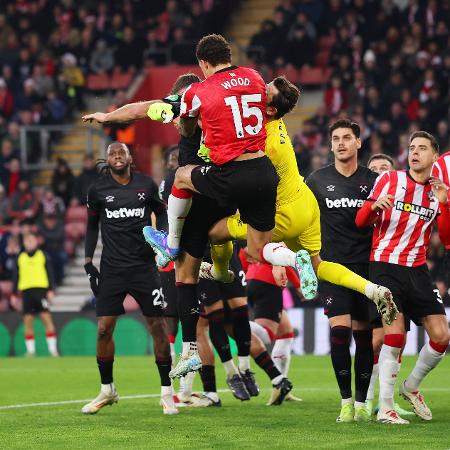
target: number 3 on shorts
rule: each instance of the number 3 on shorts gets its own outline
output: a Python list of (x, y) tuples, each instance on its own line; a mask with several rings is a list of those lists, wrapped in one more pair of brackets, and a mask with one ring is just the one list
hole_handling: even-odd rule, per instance
[[(224, 98), (225, 104), (231, 107), (236, 134), (237, 138), (244, 138), (244, 131), (251, 135), (257, 135), (262, 128), (263, 122), (263, 114), (260, 108), (256, 106), (249, 106), (249, 103), (261, 102), (261, 94), (248, 94), (241, 96), (242, 114), (241, 113), (237, 96), (231, 96)], [(255, 126), (247, 125), (243, 128), (242, 118), (249, 118), (255, 116), (257, 120), (257, 124)]]
[(439, 303), (443, 304), (443, 301), (439, 291), (436, 287), (434, 290), (433, 288), (433, 291), (436, 295), (436, 299)]

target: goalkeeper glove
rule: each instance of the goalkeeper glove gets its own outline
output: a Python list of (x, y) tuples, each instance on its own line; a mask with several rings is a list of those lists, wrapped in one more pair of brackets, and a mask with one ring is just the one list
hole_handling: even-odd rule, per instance
[(160, 122), (167, 123), (171, 122), (174, 117), (174, 114), (172, 110), (172, 105), (165, 103), (158, 103), (160, 102), (151, 104), (147, 111), (147, 115), (151, 120)]
[(210, 155), (210, 150), (202, 143), (197, 153), (198, 156), (206, 162), (209, 163), (211, 162)]

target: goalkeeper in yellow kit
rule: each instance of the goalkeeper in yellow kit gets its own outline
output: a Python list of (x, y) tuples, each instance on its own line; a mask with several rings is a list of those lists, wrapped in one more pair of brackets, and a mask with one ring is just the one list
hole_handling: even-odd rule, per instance
[[(283, 77), (276, 77), (267, 87), (266, 130), (267, 134), (265, 152), (272, 162), (280, 179), (277, 192), (275, 226), (272, 242), (284, 242), (287, 248), (274, 247), (276, 251), (284, 252), (287, 259), (295, 257), (295, 253), (301, 249), (308, 251), (315, 272), (319, 280), (326, 281), (354, 290), (366, 296), (374, 302), (388, 320), (392, 321), (396, 314), (390, 290), (374, 284), (340, 264), (321, 260), (319, 255), (321, 248), (320, 210), (316, 198), (299, 173), (293, 147), (282, 118), (287, 113), (293, 109), (298, 100), (300, 93), (296, 86)], [(210, 239), (213, 244), (211, 251), (214, 263), (213, 267), (204, 266), (203, 274), (208, 277), (207, 271), (209, 270), (212, 278), (224, 281), (228, 276), (228, 262), (232, 254), (231, 240), (246, 240), (247, 226), (240, 220), (239, 213), (218, 222), (210, 231)]]
[[(279, 258), (285, 260), (287, 265), (294, 265), (288, 261), (294, 260), (297, 250), (304, 249), (309, 253), (314, 270), (319, 280), (326, 281), (357, 291), (374, 301), (386, 321), (391, 322), (395, 317), (397, 312), (389, 289), (374, 284), (340, 264), (321, 260), (319, 255), (321, 248), (320, 210), (316, 198), (304, 181), (303, 177), (299, 174), (294, 151), (282, 117), (294, 108), (297, 103), (300, 93), (297, 87), (291, 83), (284, 77), (276, 77), (267, 87), (266, 130), (267, 134), (265, 152), (272, 162), (280, 179), (277, 191), (275, 226), (273, 234), (273, 251), (278, 253)], [(218, 221), (210, 231), (211, 253), (214, 264), (203, 263), (200, 277), (229, 282), (228, 263), (232, 255), (232, 240), (247, 239), (247, 225), (240, 220), (239, 214)], [(170, 105), (156, 104), (149, 109), (149, 118), (162, 121), (162, 112), (169, 113)], [(208, 149), (202, 147), (199, 151), (199, 155), (207, 159)], [(286, 246), (275, 245), (283, 241)]]

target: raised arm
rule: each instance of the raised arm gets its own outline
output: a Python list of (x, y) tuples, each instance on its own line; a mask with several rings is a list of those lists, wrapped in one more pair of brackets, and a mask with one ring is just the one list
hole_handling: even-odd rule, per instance
[(83, 116), (82, 117), (83, 122), (90, 122), (95, 121), (99, 123), (123, 123), (142, 119), (147, 117), (147, 112), (150, 106), (155, 103), (161, 102), (161, 100), (152, 100), (127, 104), (109, 113), (97, 112)]

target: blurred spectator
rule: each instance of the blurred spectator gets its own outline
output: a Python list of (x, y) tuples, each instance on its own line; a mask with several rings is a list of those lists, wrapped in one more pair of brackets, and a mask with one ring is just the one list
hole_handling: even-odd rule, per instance
[(21, 243), (20, 234), (15, 234), (7, 233), (1, 236), (1, 245), (2, 249), (1, 256), (1, 275), (2, 279), (7, 279), (11, 280), (13, 275), (14, 270), (17, 257), (21, 250)]
[(39, 213), (40, 217), (53, 216), (60, 218), (64, 217), (65, 207), (64, 202), (60, 197), (56, 196), (52, 189), (50, 187), (46, 187), (41, 198), (41, 203)]
[(7, 216), (13, 221), (21, 222), (27, 220), (31, 222), (35, 222), (39, 209), (39, 197), (36, 192), (31, 186), (30, 181), (26, 178), (22, 178), (18, 183), (16, 192), (11, 196)]
[(45, 71), (45, 67), (40, 64), (35, 64), (33, 68), (32, 79), (34, 81), (35, 85), (36, 92), (40, 97), (45, 98), (50, 91), (54, 89), (54, 84), (53, 80)]
[(12, 121), (8, 123), (6, 135), (4, 139), (10, 140), (12, 144), (13, 150), (16, 152), (18, 152), (20, 148), (20, 129), (18, 123), (14, 121)]
[(12, 116), (14, 104), (12, 95), (8, 88), (4, 78), (0, 78), (0, 124), (2, 119), (8, 119)]
[(22, 179), (21, 166), (20, 159), (15, 158), (11, 160), (7, 166), (5, 177), (5, 183), (4, 185), (6, 189), (8, 196), (10, 196), (17, 191), (18, 186), (21, 179)]
[(51, 185), (54, 193), (63, 200), (65, 206), (68, 206), (73, 195), (74, 183), (74, 176), (69, 166), (65, 160), (61, 158), (58, 158), (56, 166), (53, 173)]
[(31, 111), (35, 105), (39, 103), (41, 99), (39, 95), (37, 94), (36, 89), (35, 81), (31, 78), (27, 78), (23, 83), (23, 90), (15, 99), (15, 108), (19, 111)]
[(437, 127), (437, 132), (435, 136), (438, 142), (441, 154), (448, 150), (450, 150), (450, 136), (449, 125), (448, 121), (444, 120), (442, 120), (438, 122)]
[(118, 66), (123, 72), (135, 72), (137, 68), (141, 65), (142, 61), (143, 46), (139, 40), (135, 36), (133, 29), (129, 25), (123, 29), (123, 38), (118, 45), (115, 55), (115, 59)]
[(4, 187), (1, 183), (0, 186), (0, 225), (4, 225), (7, 221), (8, 217), (7, 217), (9, 206), (9, 201)]
[(106, 40), (98, 40), (96, 43), (95, 49), (91, 55), (89, 67), (90, 67), (91, 71), (97, 74), (103, 74), (111, 72), (114, 66), (114, 56), (112, 51), (107, 45)]
[(67, 53), (62, 56), (63, 71), (59, 78), (60, 82), (64, 89), (66, 100), (73, 105), (79, 110), (82, 110), (84, 106), (83, 96), (84, 76), (81, 70), (77, 65), (77, 59), (72, 53)]
[(157, 33), (155, 29), (149, 29), (146, 36), (145, 49), (143, 52), (143, 59), (147, 64), (154, 65), (160, 65), (166, 62), (167, 59), (166, 54), (166, 50), (164, 46), (160, 42), (157, 37)]
[(96, 167), (96, 162), (92, 156), (85, 156), (83, 163), (83, 168), (79, 176), (75, 179), (74, 192), (74, 200), (76, 200), (78, 204), (85, 205), (87, 197), (87, 192), (92, 183), (98, 178), (99, 174)]
[(173, 36), (172, 49), (171, 54), (173, 62), (182, 65), (186, 65), (195, 64), (196, 60), (195, 55), (195, 43), (186, 40), (185, 35), (184, 28), (179, 27), (174, 30)]
[(347, 107), (347, 97), (345, 92), (342, 87), (342, 83), (341, 79), (337, 76), (333, 76), (331, 80), (330, 85), (326, 90), (324, 96), (324, 101), (328, 115), (334, 115), (338, 113)]
[(55, 91), (50, 91), (47, 96), (47, 101), (45, 105), (47, 115), (46, 116), (46, 123), (53, 124), (58, 124), (62, 123), (66, 116), (66, 110), (67, 112), (66, 104), (59, 98), (57, 96)]
[(305, 65), (311, 65), (313, 61), (313, 50), (314, 52), (313, 44), (311, 40), (306, 33), (306, 30), (302, 27), (296, 27), (292, 33), (292, 37), (287, 41), (285, 53), (285, 58), (287, 62), (293, 64), (294, 66), (299, 68)]
[(56, 285), (60, 285), (62, 283), (64, 276), (64, 268), (67, 261), (67, 255), (64, 249), (65, 234), (64, 229), (64, 224), (62, 216), (54, 214), (45, 214), (43, 217), (39, 225), (39, 232), (43, 238), (43, 248), (51, 258), (51, 262), (55, 278)]
[(246, 55), (255, 63), (261, 63), (272, 64), (274, 61), (279, 50), (279, 37), (275, 23), (272, 20), (266, 19), (261, 24), (259, 32), (252, 37), (249, 43), (249, 48)]

